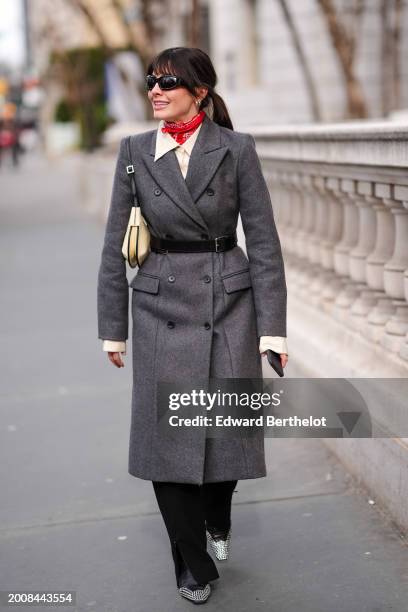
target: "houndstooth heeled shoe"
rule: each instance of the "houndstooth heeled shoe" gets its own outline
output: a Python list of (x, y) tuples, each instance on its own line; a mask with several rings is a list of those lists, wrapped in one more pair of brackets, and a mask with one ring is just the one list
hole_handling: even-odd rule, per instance
[(179, 588), (179, 592), (181, 596), (188, 599), (196, 604), (202, 604), (206, 602), (211, 593), (211, 588), (208, 583), (204, 585), (197, 585), (193, 588), (185, 586)]
[(180, 586), (178, 589), (180, 595), (196, 604), (202, 604), (206, 602), (211, 593), (211, 586), (207, 583), (197, 583), (190, 571), (187, 567), (185, 567), (180, 577)]
[(229, 555), (231, 536), (231, 529), (227, 532), (218, 531), (207, 526), (206, 535), (207, 533), (207, 539), (218, 561), (227, 560)]

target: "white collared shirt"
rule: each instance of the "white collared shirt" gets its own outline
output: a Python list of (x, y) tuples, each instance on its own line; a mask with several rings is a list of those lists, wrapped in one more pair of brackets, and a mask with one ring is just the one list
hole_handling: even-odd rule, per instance
[[(174, 149), (183, 177), (186, 178), (190, 156), (202, 124), (201, 123), (191, 136), (181, 145), (167, 132), (163, 133), (161, 130), (164, 124), (164, 120), (160, 120), (156, 137), (155, 162), (161, 157), (169, 151)], [(284, 353), (288, 354), (286, 338), (277, 336), (260, 336), (259, 350), (261, 353), (269, 349), (273, 350), (279, 354)], [(121, 341), (103, 340), (103, 351), (120, 352), (126, 355), (126, 341)]]
[(164, 120), (160, 120), (156, 140), (156, 148), (154, 161), (156, 161), (169, 151), (175, 149), (175, 153), (178, 160), (183, 177), (185, 178), (187, 173), (189, 161), (193, 147), (195, 143), (202, 124), (200, 124), (194, 132), (184, 143), (179, 145), (175, 139), (167, 132), (163, 133), (161, 129), (164, 125)]

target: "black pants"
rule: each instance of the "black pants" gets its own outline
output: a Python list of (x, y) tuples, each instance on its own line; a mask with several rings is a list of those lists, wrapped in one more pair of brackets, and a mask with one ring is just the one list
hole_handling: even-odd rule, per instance
[(179, 586), (179, 579), (182, 569), (186, 565), (198, 583), (203, 583), (217, 579), (219, 575), (216, 565), (207, 551), (206, 524), (221, 530), (228, 530), (231, 525), (231, 507), (232, 495), (238, 481), (236, 480), (201, 484), (203, 485), (154, 481), (152, 482), (157, 500), (170, 540), (176, 575), (177, 586)]

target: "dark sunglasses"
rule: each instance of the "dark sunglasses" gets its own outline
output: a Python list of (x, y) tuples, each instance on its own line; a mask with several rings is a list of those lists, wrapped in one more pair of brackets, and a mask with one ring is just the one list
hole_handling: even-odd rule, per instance
[(148, 75), (145, 77), (146, 89), (150, 91), (153, 89), (156, 83), (158, 83), (161, 90), (170, 90), (175, 88), (179, 86), (186, 86), (187, 84), (183, 78), (172, 75), (164, 75), (157, 77), (154, 75)]

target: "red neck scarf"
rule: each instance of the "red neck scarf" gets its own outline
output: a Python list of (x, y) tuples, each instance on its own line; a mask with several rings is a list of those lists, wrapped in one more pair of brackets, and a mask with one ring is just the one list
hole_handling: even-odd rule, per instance
[(186, 122), (172, 122), (164, 121), (164, 125), (161, 129), (163, 133), (168, 132), (176, 140), (178, 144), (183, 144), (194, 132), (197, 128), (202, 122), (206, 114), (203, 109), (190, 120)]

